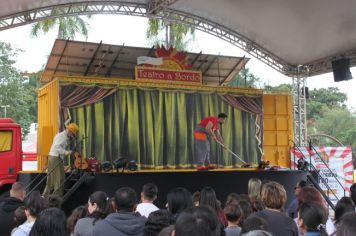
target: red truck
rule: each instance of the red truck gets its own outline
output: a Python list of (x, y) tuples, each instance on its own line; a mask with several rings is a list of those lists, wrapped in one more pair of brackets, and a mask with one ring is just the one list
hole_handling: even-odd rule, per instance
[(13, 121), (11, 118), (0, 118), (0, 199), (8, 195), (10, 189), (12, 184), (16, 181), (17, 174), (22, 168), (22, 162), (23, 156), (22, 147), (21, 126)]

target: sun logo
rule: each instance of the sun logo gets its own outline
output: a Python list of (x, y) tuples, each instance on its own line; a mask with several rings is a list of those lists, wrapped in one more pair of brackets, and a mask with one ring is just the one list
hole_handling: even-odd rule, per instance
[(162, 45), (163, 46), (157, 46), (156, 55), (157, 58), (163, 58), (163, 64), (155, 67), (160, 68), (162, 68), (176, 70), (188, 70), (192, 68), (192, 65), (188, 63), (188, 55), (186, 52), (182, 51), (178, 52), (175, 48), (171, 47), (167, 49)]

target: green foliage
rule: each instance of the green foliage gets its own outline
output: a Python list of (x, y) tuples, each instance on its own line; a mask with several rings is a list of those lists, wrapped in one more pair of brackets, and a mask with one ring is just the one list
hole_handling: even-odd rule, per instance
[(251, 72), (250, 72), (249, 68), (245, 68), (241, 70), (227, 85), (232, 87), (251, 88), (257, 88), (261, 82), (260, 78), (255, 75)]
[(166, 20), (154, 18), (150, 18), (148, 23), (148, 27), (146, 33), (146, 37), (149, 41), (149, 45), (163, 45), (167, 48), (174, 46), (178, 50), (186, 50), (190, 42), (194, 40), (194, 28), (190, 26), (180, 23), (175, 23), (180, 21), (180, 16), (175, 16), (178, 20), (174, 22)]
[[(79, 16), (69, 16), (65, 17), (59, 17), (47, 19), (43, 21), (38, 22), (32, 25), (32, 28), (30, 34), (33, 37), (38, 37), (40, 33), (48, 34), (47, 33), (56, 27), (58, 27), (57, 37), (61, 39), (74, 39), (77, 33), (81, 34), (87, 38), (89, 25), (86, 20)], [(52, 13), (53, 17), (54, 16), (62, 14), (61, 9), (55, 9)], [(88, 20), (91, 16), (87, 16)]]
[[(28, 132), (30, 123), (36, 122), (37, 112), (37, 99), (36, 88), (34, 85), (35, 82), (21, 75), (21, 74), (14, 66), (15, 62), (14, 58), (15, 58), (19, 50), (12, 48), (11, 44), (0, 42), (0, 105), (7, 105), (9, 106), (6, 111), (6, 116), (13, 119), (22, 126), (24, 137)], [(4, 117), (5, 109), (0, 107), (0, 117)]]

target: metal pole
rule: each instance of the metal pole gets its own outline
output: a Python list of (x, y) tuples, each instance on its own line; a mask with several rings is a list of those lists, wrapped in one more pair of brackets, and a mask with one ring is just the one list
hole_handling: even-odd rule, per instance
[(11, 106), (9, 105), (3, 105), (0, 107), (4, 108), (4, 118), (8, 117), (7, 116), (7, 108)]

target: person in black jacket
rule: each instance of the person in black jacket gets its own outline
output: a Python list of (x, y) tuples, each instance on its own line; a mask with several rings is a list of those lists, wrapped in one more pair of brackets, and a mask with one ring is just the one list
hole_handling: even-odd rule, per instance
[(94, 236), (112, 236), (110, 235), (123, 236), (129, 235), (134, 236), (144, 236), (144, 227), (147, 220), (146, 217), (141, 216), (137, 213), (134, 212), (136, 207), (137, 201), (137, 194), (132, 188), (128, 187), (123, 187), (118, 189), (115, 193), (114, 199), (112, 203), (115, 213), (110, 214), (103, 220), (97, 223), (94, 227), (91, 235)]
[(12, 229), (18, 226), (18, 224), (15, 220), (14, 215), (15, 210), (19, 207), (24, 205), (23, 201), (26, 195), (26, 186), (21, 182), (15, 182), (12, 186), (11, 190), (10, 191), (10, 197), (7, 198), (0, 202), (0, 217), (1, 221), (0, 226), (0, 236), (7, 236), (11, 234)]

